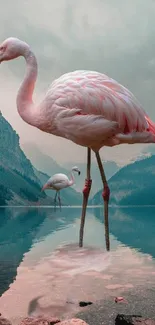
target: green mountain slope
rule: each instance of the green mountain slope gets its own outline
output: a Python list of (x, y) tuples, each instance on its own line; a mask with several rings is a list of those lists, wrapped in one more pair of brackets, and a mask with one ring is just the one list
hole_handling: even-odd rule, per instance
[(0, 205), (27, 205), (31, 204), (40, 200), (46, 201), (46, 194), (41, 192), (41, 185), (40, 181), (36, 176), (34, 172), (33, 167), (31, 163), (27, 158), (24, 153), (21, 149), (19, 143), (19, 137), (4, 117), (0, 113)]
[[(37, 171), (21, 149), (19, 142), (19, 137), (4, 117), (0, 113), (0, 206), (5, 205), (49, 205), (53, 204), (53, 197), (50, 193), (41, 192), (42, 184), (50, 177)], [(66, 190), (66, 192), (62, 193), (62, 204), (72, 205), (73, 204), (81, 204), (81, 195), (71, 188)]]
[[(110, 203), (120, 205), (155, 205), (155, 155), (150, 157), (133, 163), (124, 167), (115, 174), (109, 181), (109, 185), (111, 190), (111, 194)], [(103, 203), (101, 194), (101, 190), (94, 195), (92, 202), (94, 204), (101, 204)]]

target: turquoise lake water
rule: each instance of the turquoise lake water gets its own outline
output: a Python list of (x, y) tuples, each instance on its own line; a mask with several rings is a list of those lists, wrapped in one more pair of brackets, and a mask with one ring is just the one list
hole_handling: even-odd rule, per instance
[[(65, 305), (67, 301), (89, 300), (94, 301), (108, 296), (112, 299), (117, 295), (121, 295), (139, 286), (150, 290), (154, 287), (155, 273), (155, 208), (142, 207), (128, 208), (110, 208), (110, 252), (106, 252), (103, 216), (103, 208), (88, 208), (86, 219), (84, 243), (84, 249), (78, 249), (78, 243), (81, 209), (69, 207), (55, 213), (52, 208), (12, 208), (0, 209), (0, 311), (10, 317), (15, 322), (16, 317), (24, 316), (28, 314), (47, 313), (53, 308), (59, 314), (72, 313), (76, 304)], [(33, 300), (39, 297), (39, 302)]]

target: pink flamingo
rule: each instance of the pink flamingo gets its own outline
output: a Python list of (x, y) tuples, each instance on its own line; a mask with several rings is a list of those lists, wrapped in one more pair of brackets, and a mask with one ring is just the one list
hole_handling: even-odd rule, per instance
[(58, 194), (58, 198), (60, 210), (61, 210), (61, 204), (60, 191), (65, 188), (72, 186), (75, 182), (75, 178), (73, 172), (77, 172), (79, 176), (81, 172), (77, 166), (73, 167), (72, 166), (71, 179), (69, 179), (67, 175), (61, 173), (55, 174), (49, 178), (47, 182), (46, 182), (42, 188), (42, 191), (47, 190), (55, 190), (56, 192), (54, 200), (54, 207), (56, 211), (56, 202), (57, 196)]
[[(0, 62), (10, 60), (22, 56), (25, 58), (27, 66), (26, 74), (17, 95), (17, 109), (22, 119), (29, 124), (45, 132), (68, 139), (81, 146), (87, 147), (87, 177), (85, 181), (85, 186), (83, 190), (83, 201), (80, 230), (79, 246), (83, 246), (83, 238), (86, 209), (92, 182), (91, 177), (91, 151), (92, 149), (95, 153), (104, 188), (103, 193), (104, 205), (105, 225), (109, 232), (108, 217), (108, 205), (110, 192), (100, 157), (99, 150), (104, 146), (113, 146), (126, 143), (128, 144), (141, 143), (155, 143), (155, 125), (147, 115), (131, 92), (113, 79), (99, 72), (82, 70), (66, 73), (52, 83), (43, 100), (39, 105), (34, 105), (32, 97), (37, 76), (37, 61), (35, 56), (28, 44), (16, 38), (7, 38), (0, 46)], [(109, 243), (107, 243), (107, 249), (109, 249)]]

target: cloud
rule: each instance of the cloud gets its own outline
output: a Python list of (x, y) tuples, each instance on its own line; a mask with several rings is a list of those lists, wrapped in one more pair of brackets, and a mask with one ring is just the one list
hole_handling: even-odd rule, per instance
[[(0, 41), (10, 36), (16, 36), (28, 42), (37, 56), (39, 68), (39, 73), (34, 97), (38, 102), (44, 95), (50, 83), (57, 77), (66, 72), (77, 69), (83, 69), (96, 70), (104, 73), (117, 80), (133, 92), (149, 114), (151, 118), (155, 120), (155, 101), (154, 97), (155, 81), (155, 62), (154, 55), (155, 51), (154, 30), (154, 19), (155, 5), (154, 1), (150, 0), (146, 2), (139, 0), (118, 0), (116, 5), (116, 0), (78, 0), (80, 1), (62, 0), (52, 1), (48, 0), (18, 1), (0, 0), (1, 13), (0, 28)], [(2, 111), (6, 117), (19, 134), (21, 139), (21, 143), (27, 142), (34, 140), (40, 148), (63, 163), (64, 159), (72, 160), (76, 158), (83, 161), (85, 155), (85, 150), (65, 140), (49, 135), (44, 134), (40, 131), (34, 129), (24, 123), (18, 115), (16, 109), (16, 96), (19, 85), (24, 76), (25, 66), (22, 59), (18, 59), (13, 62), (9, 62), (0, 66), (0, 80), (1, 86), (0, 106)], [(106, 148), (102, 150), (104, 159), (113, 159), (118, 162), (125, 163), (140, 153), (146, 145), (135, 145), (133, 146), (121, 146), (118, 148)], [(66, 156), (61, 154), (64, 147), (66, 151)]]

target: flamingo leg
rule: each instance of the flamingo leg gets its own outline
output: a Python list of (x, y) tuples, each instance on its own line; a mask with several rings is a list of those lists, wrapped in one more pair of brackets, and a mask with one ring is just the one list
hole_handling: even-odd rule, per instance
[(90, 173), (91, 165), (91, 149), (89, 148), (87, 148), (87, 178), (85, 180), (85, 185), (83, 191), (83, 200), (82, 209), (81, 222), (80, 226), (79, 241), (79, 247), (82, 247), (83, 245), (83, 239), (84, 231), (85, 219), (86, 211), (89, 195), (91, 188), (92, 181), (91, 178), (91, 171)]
[(60, 210), (61, 212), (61, 203), (60, 192), (58, 192), (58, 198)]
[(58, 192), (56, 190), (56, 193), (54, 199), (54, 211), (56, 211), (56, 200)]
[(108, 207), (110, 195), (110, 189), (109, 189), (105, 174), (104, 170), (99, 153), (100, 152), (95, 152), (97, 161), (101, 176), (103, 184), (104, 190), (103, 188), (102, 196), (104, 200), (104, 214), (105, 228), (105, 232), (106, 248), (109, 252), (110, 248), (109, 233), (109, 228), (108, 211)]

